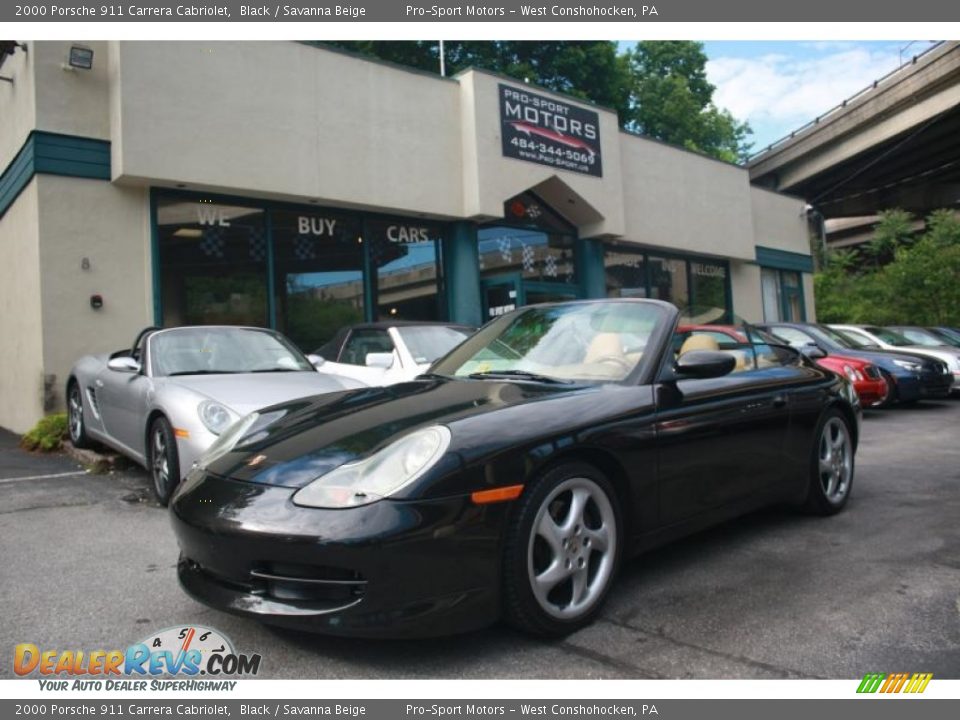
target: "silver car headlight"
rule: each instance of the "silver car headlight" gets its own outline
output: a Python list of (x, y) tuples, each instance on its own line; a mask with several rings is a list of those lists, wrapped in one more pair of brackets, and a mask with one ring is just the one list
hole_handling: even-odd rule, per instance
[(201, 421), (206, 428), (213, 434), (218, 435), (233, 423), (235, 419), (235, 414), (222, 404), (212, 400), (204, 400), (198, 406), (197, 410)]
[(244, 436), (259, 418), (259, 413), (254, 412), (245, 416), (230, 426), (222, 433), (199, 459), (197, 463), (198, 467), (202, 469), (207, 467), (211, 464), (231, 451)]
[(894, 364), (902, 368), (911, 372), (919, 372), (922, 367), (922, 363), (906, 360), (897, 359), (893, 360)]
[(399, 439), (363, 460), (344, 464), (316, 479), (295, 494), (292, 501), (297, 505), (320, 508), (346, 508), (367, 505), (394, 494), (420, 477), (438, 462), (450, 445), (451, 435), (449, 428), (438, 425), (417, 430)]

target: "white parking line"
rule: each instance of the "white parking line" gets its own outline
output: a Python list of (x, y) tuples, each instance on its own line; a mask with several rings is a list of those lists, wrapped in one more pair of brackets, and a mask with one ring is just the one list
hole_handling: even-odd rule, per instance
[(89, 474), (85, 471), (75, 471), (73, 472), (60, 473), (44, 475), (29, 476), (10, 478), (0, 478), (0, 484), (6, 484), (19, 482), (61, 478), (80, 476)]

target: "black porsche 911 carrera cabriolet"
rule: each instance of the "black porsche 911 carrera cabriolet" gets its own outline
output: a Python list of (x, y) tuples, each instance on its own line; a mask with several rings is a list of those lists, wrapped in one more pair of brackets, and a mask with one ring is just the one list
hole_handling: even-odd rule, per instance
[(247, 416), (225, 431), (175, 492), (170, 509), (180, 548), (179, 579), (188, 593), (206, 604), (271, 623), (338, 635), (401, 637), (447, 634), (485, 626), (501, 618), (526, 631), (547, 636), (564, 635), (596, 617), (625, 558), (677, 537), (768, 504), (787, 502), (827, 516), (842, 509), (850, 496), (861, 411), (850, 383), (745, 326), (742, 343), (698, 332), (683, 340), (675, 335), (680, 313), (671, 304), (650, 300), (596, 300), (523, 307), (490, 322), (412, 382), (313, 397), (273, 406)]

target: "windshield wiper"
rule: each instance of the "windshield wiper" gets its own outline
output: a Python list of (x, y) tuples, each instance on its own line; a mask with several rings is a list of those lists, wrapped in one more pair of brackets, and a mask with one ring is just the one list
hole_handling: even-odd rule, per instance
[(180, 371), (166, 374), (168, 377), (192, 375), (209, 375), (232, 374), (236, 374), (238, 371), (226, 370), (191, 370), (187, 371)]
[(548, 376), (520, 370), (501, 370), (497, 371), (479, 372), (468, 375), (469, 379), (516, 379), (551, 384), (573, 384), (573, 381)]
[(247, 372), (254, 373), (261, 373), (284, 372), (302, 372), (305, 370), (298, 368), (288, 368), (276, 367), (278, 368), (252, 370)]

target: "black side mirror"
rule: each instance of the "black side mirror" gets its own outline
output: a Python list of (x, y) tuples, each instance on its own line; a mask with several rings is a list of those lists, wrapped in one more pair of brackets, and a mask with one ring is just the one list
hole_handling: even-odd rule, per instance
[(812, 343), (802, 347), (801, 351), (808, 357), (815, 360), (827, 357), (827, 352), (817, 344)]
[(732, 355), (723, 352), (707, 350), (693, 350), (680, 355), (673, 367), (675, 374), (682, 377), (699, 378), (709, 378), (720, 377), (733, 371), (736, 365), (736, 360)]

